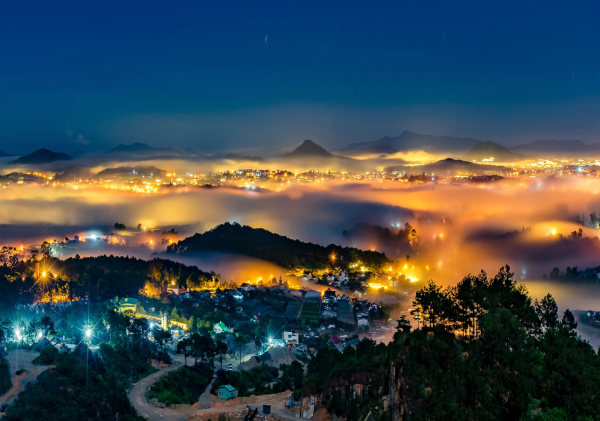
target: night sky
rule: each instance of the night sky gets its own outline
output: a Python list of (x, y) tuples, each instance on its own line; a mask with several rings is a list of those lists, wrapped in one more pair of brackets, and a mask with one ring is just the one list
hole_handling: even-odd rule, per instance
[(221, 149), (286, 149), (309, 137), (331, 149), (348, 143), (398, 135), (404, 130), (437, 135), (451, 135), (489, 139), (510, 145), (551, 138), (600, 142), (600, 6), (599, 2), (535, 1), (503, 2), (393, 1), (276, 1), (265, 2), (61, 1), (2, 2), (0, 16), (0, 149), (10, 153), (27, 153), (42, 146), (68, 153), (78, 150), (103, 151), (119, 143), (144, 142), (154, 145), (210, 151)]

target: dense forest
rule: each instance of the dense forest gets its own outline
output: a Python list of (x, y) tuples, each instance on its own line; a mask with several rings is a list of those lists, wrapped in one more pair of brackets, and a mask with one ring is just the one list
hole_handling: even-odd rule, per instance
[(170, 283), (191, 288), (198, 288), (207, 283), (218, 282), (217, 274), (204, 272), (196, 267), (157, 258), (148, 261), (130, 257), (110, 256), (86, 257), (85, 258), (76, 257), (63, 260), (48, 256), (43, 257), (39, 263), (44, 270), (44, 275), (40, 280), (36, 278), (36, 261), (32, 258), (17, 262), (14, 266), (0, 265), (0, 305), (10, 308), (19, 302), (31, 302), (35, 297), (40, 298), (42, 293), (47, 301), (60, 301), (78, 299), (85, 299), (89, 296), (92, 301), (103, 301), (117, 297), (136, 295), (146, 285), (156, 293), (164, 292)]
[(326, 247), (317, 244), (307, 243), (270, 232), (264, 229), (250, 227), (234, 223), (224, 223), (202, 234), (197, 234), (168, 247), (167, 252), (174, 253), (185, 253), (201, 251), (220, 251), (240, 254), (264, 260), (286, 268), (297, 266), (308, 268), (322, 269), (333, 263), (337, 267), (346, 267), (350, 264), (360, 262), (364, 265), (377, 268), (390, 262), (384, 254), (373, 251), (363, 251), (355, 248), (343, 247), (332, 244)]
[(149, 401), (155, 400), (169, 406), (176, 404), (185, 404), (192, 405), (198, 401), (198, 397), (203, 393), (212, 379), (213, 373), (213, 367), (207, 365), (195, 367), (184, 366), (163, 376), (155, 383), (151, 387), (146, 394)]
[[(336, 350), (322, 350), (309, 362), (302, 393), (306, 396), (320, 396), (324, 409), (350, 420), (364, 419), (369, 412), (380, 419), (421, 420), (600, 420), (600, 357), (589, 344), (578, 337), (575, 331), (577, 324), (569, 309), (559, 318), (556, 301), (549, 295), (540, 301), (532, 301), (524, 287), (518, 285), (507, 266), (491, 279), (484, 273), (466, 277), (455, 286), (444, 289), (431, 282), (416, 295), (412, 313), (421, 327), (414, 331), (405, 316), (401, 318), (393, 341), (389, 345), (376, 344), (368, 339), (361, 341), (356, 350), (348, 349), (341, 353)], [(358, 394), (354, 385), (361, 385)]]
[(0, 356), (0, 396), (10, 389), (12, 383), (10, 371), (8, 361), (2, 356)]
[[(83, 325), (76, 322), (72, 329), (79, 344), (70, 352), (60, 351), (50, 346), (42, 349), (39, 356), (34, 360), (35, 364), (50, 366), (50, 368), (39, 376), (36, 382), (29, 384), (6, 413), (6, 420), (67, 420), (98, 419), (141, 420), (129, 402), (126, 391), (140, 379), (156, 371), (152, 364), (153, 359), (170, 363), (170, 358), (165, 351), (165, 342), (171, 334), (154, 326), (151, 337), (147, 334), (151, 329), (147, 320), (132, 318), (114, 311), (111, 307), (99, 305), (89, 316), (94, 326), (93, 334), (94, 342), (100, 341), (99, 349), (95, 351), (88, 349), (81, 330), (76, 327)], [(82, 320), (81, 315), (76, 310), (74, 320)], [(52, 333), (45, 335), (49, 340), (53, 339)], [(70, 308), (67, 312), (72, 313)]]
[(53, 362), (54, 366), (39, 376), (36, 382), (28, 385), (6, 412), (5, 421), (22, 421), (87, 420), (98, 419), (107, 420), (136, 421), (145, 419), (138, 416), (130, 404), (124, 388), (120, 386), (115, 375), (104, 367), (100, 360), (90, 359), (89, 368), (86, 376), (86, 351), (85, 346), (81, 346), (73, 353), (57, 355)]
[(349, 230), (344, 230), (341, 235), (347, 240), (359, 241), (363, 243), (377, 244), (379, 250), (385, 250), (392, 254), (399, 255), (411, 254), (417, 250), (419, 240), (416, 229), (412, 227), (409, 223), (405, 223), (404, 228), (392, 228), (384, 227), (363, 222), (359, 222), (354, 227)]

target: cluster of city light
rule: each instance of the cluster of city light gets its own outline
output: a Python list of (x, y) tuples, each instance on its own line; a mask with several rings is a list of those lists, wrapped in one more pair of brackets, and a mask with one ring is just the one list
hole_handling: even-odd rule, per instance
[(369, 287), (376, 290), (385, 289), (389, 288), (388, 287), (388, 286), (383, 284), (372, 282), (374, 283), (368, 283), (368, 287)]

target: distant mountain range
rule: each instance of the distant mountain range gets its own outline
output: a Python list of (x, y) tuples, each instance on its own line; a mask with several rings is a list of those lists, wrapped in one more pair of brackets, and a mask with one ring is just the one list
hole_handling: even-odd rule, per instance
[(238, 154), (232, 153), (224, 156), (223, 158), (228, 160), (241, 161), (248, 161), (264, 163), (268, 163), (268, 160), (265, 159), (261, 157), (255, 156), (246, 156)]
[[(339, 167), (355, 169), (370, 165), (378, 159), (388, 160), (397, 166), (405, 162), (393, 155), (401, 151), (420, 151), (470, 161), (479, 161), (493, 157), (495, 162), (512, 162), (525, 159), (535, 159), (544, 158), (553, 159), (581, 157), (600, 158), (600, 143), (586, 143), (580, 140), (537, 140), (527, 144), (506, 147), (491, 141), (482, 141), (477, 139), (448, 136), (435, 136), (405, 131), (397, 137), (386, 136), (378, 140), (353, 143), (332, 153), (312, 140), (306, 140), (290, 152), (278, 156), (279, 159), (292, 161), (299, 164)], [(105, 160), (146, 160), (167, 159), (249, 161), (266, 164), (270, 162), (265, 159), (255, 156), (224, 152), (214, 154), (198, 153), (189, 148), (181, 151), (168, 147), (153, 147), (143, 143), (136, 142), (131, 144), (121, 144), (105, 152)], [(13, 164), (41, 164), (64, 160), (80, 159), (83, 155), (91, 159), (102, 158), (98, 155), (89, 155), (79, 151), (70, 154), (55, 152), (44, 148), (9, 162)], [(0, 151), (0, 157), (12, 156), (4, 151)]]
[[(524, 158), (524, 154), (530, 158), (557, 157), (563, 156), (568, 157), (580, 156), (585, 153), (591, 153), (600, 155), (600, 143), (588, 144), (580, 140), (537, 140), (530, 143), (509, 147), (505, 147), (494, 142), (477, 140), (479, 139), (445, 136), (436, 136), (420, 134), (404, 131), (401, 135), (394, 137), (387, 136), (378, 140), (353, 143), (334, 152), (355, 156), (362, 154), (390, 154), (400, 151), (421, 150), (429, 153), (444, 154), (465, 159), (483, 159), (486, 153), (491, 153), (498, 160), (510, 161)], [(510, 155), (511, 152), (519, 155)]]
[(169, 147), (163, 148), (155, 148), (143, 143), (137, 142), (129, 145), (121, 144), (114, 148), (113, 148), (106, 152), (108, 154), (121, 154), (144, 155), (154, 155), (175, 154), (179, 154), (181, 153)]
[(600, 143), (587, 144), (580, 140), (561, 140), (551, 139), (549, 140), (537, 140), (528, 144), (520, 145), (506, 148), (512, 151), (522, 153), (527, 155), (554, 154), (569, 156), (586, 153), (596, 153), (600, 152)]
[(355, 156), (366, 155), (390, 155), (394, 154), (399, 151), (391, 146), (386, 144), (387, 145), (375, 145), (362, 148), (350, 151), (346, 151), (345, 155)]
[(470, 161), (474, 160), (479, 161), (492, 158), (494, 162), (510, 162), (528, 158), (522, 154), (510, 151), (504, 147), (492, 141), (487, 141), (478, 144), (474, 147), (462, 157), (463, 160)]
[(465, 138), (446, 136), (436, 136), (419, 134), (405, 131), (397, 137), (391, 137), (387, 136), (375, 141), (370, 141), (353, 143), (337, 151), (338, 152), (347, 152), (361, 150), (368, 148), (387, 145), (397, 151), (420, 150), (432, 153), (445, 153), (464, 154), (482, 141), (470, 138)]
[(12, 164), (42, 164), (49, 163), (57, 161), (66, 160), (73, 160), (70, 156), (64, 153), (60, 153), (54, 152), (44, 148), (42, 148), (28, 155), (23, 156), (17, 159), (9, 162)]

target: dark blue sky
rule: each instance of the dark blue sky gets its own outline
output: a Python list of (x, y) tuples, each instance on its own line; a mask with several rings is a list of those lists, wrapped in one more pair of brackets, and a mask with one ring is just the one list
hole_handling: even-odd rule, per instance
[(170, 2), (162, 1), (58, 1), (2, 2), (0, 14), (0, 149), (10, 152), (27, 152), (42, 146), (66, 152), (78, 150), (104, 150), (116, 144), (143, 141), (155, 146), (190, 147), (199, 150), (242, 147), (248, 149), (286, 148), (309, 137), (331, 149), (353, 141), (371, 140), (409, 130), (424, 133), (478, 137), (512, 145), (540, 138), (577, 138), (590, 142), (600, 141), (600, 6), (597, 2), (537, 1), (500, 2), (396, 1), (320, 1)]

